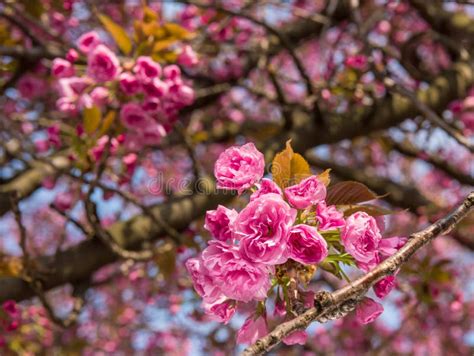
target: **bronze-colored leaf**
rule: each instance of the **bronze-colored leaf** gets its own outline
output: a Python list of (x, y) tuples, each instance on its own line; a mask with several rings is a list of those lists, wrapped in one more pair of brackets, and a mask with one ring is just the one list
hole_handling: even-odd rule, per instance
[(23, 261), (21, 257), (11, 256), (4, 256), (0, 255), (0, 277), (19, 277), (23, 272)]
[(365, 205), (351, 205), (346, 208), (348, 209), (344, 209), (344, 216), (346, 217), (353, 214), (354, 213), (360, 211), (365, 212), (370, 215), (375, 217), (378, 216), (394, 214), (396, 212), (379, 206), (367, 204), (363, 204)]
[(109, 17), (103, 14), (98, 14), (97, 16), (103, 25), (113, 38), (120, 50), (126, 55), (130, 54), (132, 47), (132, 42), (124, 28), (116, 23)]
[(347, 205), (356, 204), (376, 199), (379, 197), (367, 187), (363, 184), (358, 182), (352, 181), (344, 181), (346, 182), (341, 182), (329, 187), (327, 192), (327, 196), (326, 200), (327, 204), (336, 205)]
[(277, 185), (278, 185), (282, 188), (289, 186), (291, 175), (291, 160), (294, 153), (292, 149), (289, 140), (286, 144), (286, 148), (282, 151), (276, 154), (273, 160), (271, 170), (273, 179)]
[(272, 173), (273, 179), (281, 188), (285, 188), (299, 182), (303, 179), (311, 175), (310, 169), (309, 165), (303, 157), (293, 151), (290, 141), (287, 141), (285, 149), (276, 155), (272, 163)]
[(167, 49), (172, 45), (178, 41), (178, 39), (173, 37), (170, 37), (168, 38), (156, 41), (153, 46), (153, 52), (159, 52), (163, 50)]
[(291, 180), (293, 184), (299, 183), (299, 182), (305, 178), (306, 178), (311, 175), (311, 173), (310, 168), (308, 163), (300, 154), (296, 153), (295, 152), (291, 160)]
[(45, 8), (42, 1), (40, 0), (21, 0), (21, 2), (24, 6), (27, 13), (34, 17), (38, 19), (41, 17), (45, 10)]
[(168, 240), (161, 246), (157, 250), (156, 257), (155, 261), (158, 266), (163, 277), (167, 280), (172, 276), (175, 270), (176, 260), (176, 250), (175, 246), (172, 241)]
[(90, 134), (96, 131), (99, 126), (101, 119), (101, 113), (100, 108), (94, 105), (95, 106), (93, 106), (89, 108), (85, 108), (83, 112), (83, 123), (84, 129), (86, 133)]
[(327, 169), (316, 177), (318, 177), (318, 178), (326, 187), (329, 186), (330, 182), (330, 173), (331, 169)]
[(148, 6), (144, 6), (143, 9), (143, 22), (148, 23), (154, 22), (158, 22), (159, 21), (159, 17), (158, 13)]
[(175, 38), (179, 40), (187, 40), (191, 39), (195, 36), (194, 34), (183, 27), (176, 23), (168, 22), (163, 25), (163, 28), (169, 36)]
[(114, 111), (109, 111), (105, 116), (100, 129), (99, 136), (106, 135), (114, 121), (116, 116), (116, 112)]

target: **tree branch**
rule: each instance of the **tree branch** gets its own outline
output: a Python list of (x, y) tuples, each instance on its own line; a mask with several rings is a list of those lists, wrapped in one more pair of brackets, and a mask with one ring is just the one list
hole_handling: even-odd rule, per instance
[(397, 142), (389, 138), (384, 138), (399, 152), (405, 156), (409, 157), (423, 160), (431, 165), (436, 168), (442, 171), (448, 175), (452, 178), (457, 180), (462, 184), (474, 186), (474, 177), (468, 174), (463, 173), (457, 168), (453, 166), (446, 161), (437, 156), (432, 155), (424, 152), (418, 149), (412, 144), (407, 144), (403, 142)]
[[(398, 125), (406, 119), (416, 116), (419, 112), (418, 107), (409, 99), (400, 94), (395, 93), (382, 99), (378, 100), (370, 107), (346, 116), (334, 114), (329, 116), (327, 132), (321, 132), (320, 127), (308, 125), (309, 119), (302, 113), (298, 113), (299, 117), (295, 119), (295, 124), (292, 142), (296, 151), (304, 151), (304, 147), (310, 142), (316, 145), (332, 143), (352, 138)], [(438, 75), (427, 89), (419, 90), (415, 93), (418, 102), (430, 107), (435, 113), (444, 109), (453, 99), (464, 97), (469, 89), (474, 83), (474, 69), (472, 63), (460, 61), (453, 64), (451, 68)]]
[(458, 35), (472, 40), (472, 36), (474, 35), (474, 22), (467, 12), (458, 11), (453, 13), (445, 10), (440, 6), (442, 4), (435, 1), (432, 2), (423, 0), (410, 0), (409, 2), (419, 13), (423, 18), (426, 21), (438, 32), (452, 36), (458, 40), (459, 40)]
[(398, 183), (386, 178), (369, 175), (362, 170), (336, 164), (319, 158), (315, 154), (311, 153), (305, 156), (310, 164), (318, 167), (324, 169), (330, 168), (335, 175), (343, 179), (357, 181), (364, 184), (376, 193), (380, 195), (389, 194), (383, 199), (394, 205), (415, 212), (421, 207), (434, 203), (430, 201), (425, 197), (414, 187), (412, 187)]
[(245, 349), (242, 355), (247, 356), (261, 354), (270, 350), (280, 343), (282, 339), (297, 330), (304, 329), (313, 321), (325, 321), (342, 314), (343, 315), (356, 307), (357, 303), (374, 284), (381, 279), (394, 273), (413, 255), (421, 248), (430, 242), (431, 240), (440, 235), (448, 232), (468, 214), (474, 204), (474, 190), (466, 198), (453, 212), (421, 231), (410, 235), (408, 242), (395, 254), (380, 264), (374, 269), (368, 273), (342, 288), (331, 293), (325, 292), (318, 293), (315, 298), (315, 306), (294, 319), (279, 325), (268, 335), (260, 339), (254, 344)]
[[(88, 279), (97, 270), (103, 266), (117, 261), (118, 257), (111, 249), (98, 239), (93, 238), (84, 241), (75, 246), (60, 252), (56, 255), (31, 258), (32, 265), (49, 272), (43, 276), (42, 285), (45, 291), (67, 283), (76, 284)], [(173, 199), (164, 204), (158, 205), (150, 208), (150, 212), (160, 217), (177, 230), (182, 230), (198, 217), (219, 204), (223, 204), (235, 196), (230, 192), (216, 191), (210, 181), (207, 189), (191, 195)], [(139, 215), (127, 221), (117, 222), (106, 230), (118, 245), (128, 250), (135, 250), (145, 243), (159, 239), (167, 233), (162, 226), (153, 223), (153, 219), (146, 215)], [(34, 295), (28, 284), (19, 278), (2, 278), (0, 282), (0, 303), (9, 299), (22, 300)]]

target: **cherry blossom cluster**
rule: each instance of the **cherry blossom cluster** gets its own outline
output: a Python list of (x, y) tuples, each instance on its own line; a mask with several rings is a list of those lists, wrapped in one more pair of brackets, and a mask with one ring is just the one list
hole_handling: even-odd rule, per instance
[[(122, 60), (103, 42), (95, 31), (91, 31), (82, 35), (78, 40), (77, 45), (79, 52), (74, 49), (70, 49), (65, 58), (57, 58), (53, 60), (52, 69), (53, 76), (57, 78), (58, 89), (60, 96), (56, 103), (57, 109), (68, 115), (76, 115), (86, 108), (97, 107), (104, 113), (110, 109), (120, 108), (120, 118), (123, 125), (127, 129), (124, 140), (130, 146), (138, 149), (145, 144), (157, 144), (172, 128), (176, 120), (179, 109), (191, 104), (194, 100), (194, 90), (183, 81), (180, 68), (176, 65), (172, 64), (163, 67), (149, 56), (140, 56), (134, 60), (127, 58)], [(187, 65), (194, 65), (197, 61), (196, 55), (189, 46), (184, 46), (177, 62)], [(86, 66), (82, 65), (82, 57), (86, 57)]]
[(0, 347), (5, 346), (5, 340), (3, 336), (18, 329), (20, 325), (21, 314), (16, 302), (12, 300), (8, 300), (3, 303), (0, 312)]
[[(289, 290), (296, 271), (317, 265), (333, 256), (334, 236), (358, 268), (367, 272), (403, 245), (405, 239), (397, 237), (383, 239), (376, 219), (365, 212), (359, 211), (347, 217), (337, 207), (326, 202), (327, 188), (321, 177), (314, 175), (308, 176), (296, 184), (282, 188), (271, 179), (263, 178), (265, 162), (263, 154), (257, 150), (252, 142), (239, 147), (231, 147), (224, 151), (216, 162), (214, 171), (218, 188), (234, 190), (241, 194), (250, 189), (250, 201), (240, 212), (221, 206), (207, 212), (204, 228), (209, 231), (213, 238), (199, 256), (188, 260), (186, 266), (192, 278), (196, 292), (203, 298), (203, 309), (213, 319), (227, 324), (236, 311), (239, 303), (257, 302), (257, 309), (246, 321), (238, 333), (237, 341), (241, 343), (251, 343), (266, 333), (266, 302), (276, 288), (275, 315), (289, 318), (291, 311)], [(374, 320), (384, 311), (380, 304), (369, 298), (365, 298), (356, 312), (358, 320), (365, 324)], [(383, 298), (394, 288), (395, 278), (391, 276), (379, 281), (374, 289), (378, 298)], [(283, 341), (288, 344), (303, 343), (306, 339), (306, 332), (296, 332)], [(297, 290), (305, 307), (311, 306), (313, 293), (309, 291)]]
[(463, 124), (464, 134), (467, 136), (471, 135), (474, 131), (474, 88), (470, 88), (468, 95), (465, 99), (461, 100), (456, 100), (450, 104), (450, 109), (455, 117), (460, 119), (458, 120)]

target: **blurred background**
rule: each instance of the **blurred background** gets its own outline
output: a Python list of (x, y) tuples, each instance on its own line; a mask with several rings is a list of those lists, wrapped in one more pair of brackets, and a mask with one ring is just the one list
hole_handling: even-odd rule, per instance
[[(205, 212), (222, 204), (239, 210), (248, 204), (248, 194), (238, 196), (214, 189), (213, 174), (215, 160), (227, 147), (252, 141), (265, 156), (267, 177), (273, 157), (290, 138), (294, 150), (304, 156), (315, 174), (331, 168), (331, 181), (359, 181), (381, 197), (371, 208), (385, 236), (408, 236), (447, 214), (474, 186), (473, 136), (474, 128), (474, 4), (469, 1), (295, 0), (136, 1), (128, 0), (4, 0), (0, 1), (0, 340), (0, 355), (233, 355), (245, 348), (235, 342), (236, 333), (255, 304), (242, 304), (229, 324), (217, 323), (204, 313), (183, 262), (199, 253), (211, 237), (203, 227)], [(333, 322), (311, 324), (305, 345), (282, 345), (271, 352), (283, 355), (472, 355), (474, 351), (474, 254), (474, 215), (469, 216), (446, 236), (439, 237), (401, 268), (394, 291), (382, 302), (385, 312), (372, 324), (360, 326), (353, 313)], [(335, 290), (347, 282), (322, 269), (315, 272), (308, 285), (310, 290)], [(139, 72), (133, 69), (141, 55), (151, 58), (160, 68), (151, 65)], [(136, 78), (155, 72), (162, 79), (141, 85)], [(269, 305), (268, 330), (281, 323)], [(351, 280), (362, 274), (354, 268), (342, 267)], [(91, 53), (99, 45), (103, 58)]]

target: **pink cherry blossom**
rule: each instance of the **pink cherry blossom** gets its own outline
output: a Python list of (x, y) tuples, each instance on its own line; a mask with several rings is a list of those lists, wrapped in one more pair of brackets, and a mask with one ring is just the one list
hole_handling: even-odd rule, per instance
[(381, 304), (376, 302), (370, 298), (366, 297), (358, 304), (356, 311), (356, 318), (359, 323), (363, 324), (367, 324), (372, 322), (379, 317), (382, 313), (384, 309)]
[[(92, 157), (95, 161), (99, 160), (105, 150), (110, 138), (108, 135), (104, 135), (97, 140), (96, 144), (89, 152)], [(119, 144), (118, 140), (116, 138), (112, 138), (110, 141), (110, 145), (109, 150), (111, 155), (115, 154), (118, 148)]]
[(162, 138), (166, 136), (167, 132), (164, 126), (158, 123), (152, 121), (151, 123), (144, 127), (136, 127), (142, 130), (140, 132), (141, 139), (143, 144), (148, 145), (155, 145), (160, 143)]
[(323, 237), (318, 232), (316, 228), (305, 224), (300, 224), (292, 227), (289, 232), (288, 243), (289, 257), (303, 264), (308, 265), (317, 264), (326, 258), (328, 254), (327, 244)]
[(144, 129), (151, 123), (151, 120), (147, 113), (146, 113), (138, 103), (130, 102), (123, 105), (120, 112), (120, 117), (123, 123), (126, 127), (139, 130)]
[(214, 283), (213, 279), (209, 275), (207, 269), (203, 266), (201, 258), (191, 258), (186, 261), (185, 266), (193, 281), (194, 288), (199, 295), (204, 298), (204, 302), (211, 303), (222, 297), (222, 294), (220, 290)]
[[(202, 252), (200, 269), (201, 273), (209, 279), (208, 290), (212, 290), (211, 296), (215, 296), (217, 290), (228, 298), (240, 301), (247, 302), (254, 300), (260, 300), (264, 299), (270, 286), (269, 271), (266, 266), (261, 265), (257, 263), (252, 263), (241, 258), (237, 246), (233, 245), (228, 245), (220, 241), (215, 240), (210, 242), (208, 247)], [(205, 296), (209, 299), (209, 294)]]
[(341, 240), (347, 252), (351, 254), (356, 260), (365, 263), (372, 261), (376, 256), (381, 238), (380, 231), (374, 218), (366, 213), (364, 212), (357, 212), (346, 218), (346, 224), (341, 235)]
[(254, 263), (251, 263), (241, 258), (229, 260), (223, 269), (221, 274), (215, 278), (217, 284), (221, 286), (222, 293), (229, 298), (244, 302), (249, 302), (252, 300), (262, 300), (266, 298), (268, 290), (270, 286), (269, 270), (265, 266)]
[(387, 257), (391, 256), (392, 255), (398, 251), (401, 247), (403, 247), (407, 240), (407, 238), (405, 237), (391, 237), (389, 238), (384, 238), (380, 240), (379, 247), (379, 252), (383, 255)]
[(298, 330), (293, 332), (287, 336), (282, 340), (284, 344), (289, 345), (293, 345), (298, 344), (303, 345), (306, 343), (308, 335), (306, 331), (302, 330)]
[(74, 75), (75, 71), (73, 66), (70, 61), (65, 60), (61, 58), (56, 58), (53, 60), (52, 67), (52, 75), (58, 78), (70, 77)]
[(61, 192), (56, 195), (54, 202), (54, 204), (60, 211), (65, 211), (71, 208), (73, 204), (73, 195), (69, 192)]
[(71, 98), (65, 97), (60, 97), (56, 102), (56, 106), (59, 111), (68, 114), (75, 114), (77, 111), (77, 107), (73, 100)]
[(275, 302), (274, 315), (277, 316), (285, 316), (286, 314), (286, 303), (282, 297), (280, 296), (278, 296)]
[(285, 189), (285, 194), (288, 201), (292, 206), (298, 209), (304, 209), (317, 204), (325, 199), (326, 195), (326, 186), (319, 180), (317, 176), (311, 176), (306, 178), (299, 183), (295, 185), (289, 187)]
[(221, 189), (226, 189), (237, 190), (239, 194), (251, 187), (261, 179), (264, 173), (264, 157), (262, 153), (258, 151), (253, 143), (248, 143), (240, 147), (230, 147), (221, 154), (216, 162), (214, 170), (214, 174), (217, 180), (217, 187)]
[(66, 59), (70, 62), (73, 63), (78, 60), (79, 56), (78, 52), (74, 49), (73, 48), (69, 49), (66, 55)]
[(460, 116), (460, 118), (463, 124), (465, 129), (466, 135), (472, 135), (472, 134), (474, 131), (474, 113), (471, 107), (470, 111), (463, 112)]
[(316, 218), (319, 222), (318, 229), (322, 231), (331, 230), (341, 228), (345, 225), (345, 221), (342, 213), (337, 210), (336, 206), (333, 205), (327, 206), (325, 201), (321, 201), (317, 206), (316, 213)]
[(140, 91), (140, 84), (136, 77), (132, 74), (127, 72), (124, 72), (120, 74), (119, 80), (119, 84), (120, 88), (125, 94), (129, 95), (133, 95)]
[(187, 45), (185, 46), (184, 46), (178, 58), (178, 63), (186, 67), (191, 67), (195, 66), (198, 62), (198, 59), (196, 54), (192, 48), (191, 46)]
[(31, 100), (39, 97), (45, 94), (46, 83), (43, 80), (32, 75), (26, 75), (22, 76), (17, 85), (18, 90), (23, 98)]
[(86, 89), (93, 83), (90, 78), (71, 77), (69, 78), (61, 78), (58, 82), (58, 88), (61, 95), (71, 100), (76, 100), (79, 95), (83, 94)]
[(90, 31), (90, 32), (85, 33), (79, 37), (77, 44), (79, 49), (82, 53), (87, 54), (90, 52), (101, 43), (101, 41), (98, 34), (94, 31)]
[(380, 254), (378, 253), (376, 253), (372, 259), (366, 262), (358, 261), (356, 259), (356, 263), (357, 267), (363, 271), (368, 272), (370, 271), (378, 265), (381, 261)]
[(160, 64), (154, 61), (151, 57), (145, 56), (141, 56), (137, 58), (137, 59), (133, 70), (137, 77), (137, 79), (143, 83), (145, 83), (155, 80), (153, 79), (157, 79), (161, 76), (162, 70)]
[(386, 297), (391, 291), (395, 285), (395, 277), (393, 276), (387, 276), (376, 283), (373, 287), (376, 296), (382, 299)]
[(90, 52), (88, 56), (87, 69), (87, 73), (90, 77), (99, 82), (104, 82), (109, 81), (115, 79), (118, 75), (120, 71), (120, 64), (118, 59), (114, 52), (113, 52), (107, 47), (105, 45), (99, 44)]
[(357, 54), (359, 55), (354, 55), (347, 58), (345, 62), (347, 66), (361, 71), (366, 69), (368, 61), (366, 56), (361, 54)]
[(6, 300), (2, 305), (2, 309), (11, 317), (18, 317), (19, 313), (19, 309), (15, 301), (13, 300)]
[(240, 253), (236, 245), (230, 245), (221, 241), (213, 240), (209, 242), (207, 247), (202, 251), (201, 255), (202, 265), (206, 268), (207, 272), (210, 276), (217, 277), (222, 275), (228, 263), (232, 261), (237, 260), (241, 258)]
[(169, 89), (167, 84), (163, 81), (159, 79), (155, 78), (156, 79), (151, 79), (143, 83), (142, 82), (142, 87), (145, 93), (149, 96), (155, 98), (161, 98), (167, 95)]
[(41, 140), (37, 140), (34, 142), (35, 150), (38, 153), (43, 153), (48, 151), (50, 147), (49, 146), (49, 141), (45, 139), (39, 139)]
[(6, 328), (4, 329), (8, 332), (11, 332), (17, 330), (20, 325), (18, 320), (13, 320), (8, 323)]
[(181, 103), (185, 106), (190, 105), (194, 102), (195, 96), (194, 89), (189, 86), (183, 85), (179, 85), (177, 93), (177, 97), (180, 103)]
[(162, 105), (160, 99), (156, 98), (148, 98), (143, 102), (142, 107), (146, 112), (154, 114), (154, 113), (158, 113), (162, 112)]
[(206, 215), (204, 228), (208, 230), (214, 238), (219, 240), (224, 241), (231, 239), (232, 235), (231, 226), (238, 215), (237, 211), (229, 209), (221, 205), (219, 205), (216, 210), (207, 211)]
[(275, 193), (280, 195), (283, 193), (282, 192), (279, 186), (271, 180), (264, 177), (259, 185), (259, 189), (253, 193), (252, 194), (250, 198), (250, 202), (258, 198), (263, 195), (270, 193)]
[(266, 320), (263, 316), (256, 317), (253, 313), (247, 318), (242, 326), (239, 330), (237, 334), (237, 343), (244, 344), (252, 344), (260, 338), (266, 335), (268, 331)]
[(180, 68), (176, 65), (169, 65), (163, 68), (163, 76), (166, 80), (167, 79), (174, 81), (179, 81), (181, 77), (181, 72)]
[(110, 97), (110, 93), (108, 89), (100, 86), (98, 86), (93, 89), (90, 94), (91, 99), (94, 105), (101, 107), (105, 106), (108, 102)]
[(240, 249), (243, 256), (250, 261), (263, 263), (272, 265), (285, 262), (288, 257), (287, 245), (288, 237), (288, 233), (296, 217), (296, 210), (292, 209), (278, 194), (270, 193), (262, 196), (249, 203), (239, 214), (234, 223), (234, 237), (240, 240)]
[(48, 140), (50, 144), (54, 145), (55, 147), (59, 147), (61, 146), (60, 129), (60, 125), (58, 124), (54, 124), (50, 126), (47, 129)]
[(236, 309), (236, 304), (234, 301), (228, 300), (225, 296), (211, 303), (203, 303), (203, 307), (207, 315), (209, 315), (211, 319), (217, 321), (221, 323), (227, 324), (235, 313)]

